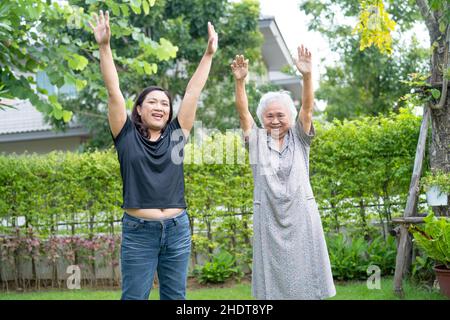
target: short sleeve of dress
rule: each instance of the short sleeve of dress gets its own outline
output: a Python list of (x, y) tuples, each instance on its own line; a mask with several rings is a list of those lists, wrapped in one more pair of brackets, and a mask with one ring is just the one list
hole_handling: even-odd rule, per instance
[(312, 121), (310, 130), (308, 134), (304, 132), (303, 126), (300, 120), (297, 120), (295, 126), (294, 125), (295, 136), (297, 136), (302, 144), (306, 146), (310, 146), (313, 138), (315, 137), (315, 129)]
[(246, 132), (244, 132), (244, 139), (245, 147), (248, 149), (251, 142), (256, 144), (258, 126), (257, 125), (253, 120), (253, 123), (251, 127), (251, 129)]
[(123, 137), (129, 134), (132, 130), (132, 124), (131, 120), (127, 114), (127, 116), (126, 121), (124, 125), (117, 136), (114, 139), (114, 137), (111, 130), (110, 131), (114, 144), (117, 146), (118, 142), (119, 144), (122, 139), (123, 141)]

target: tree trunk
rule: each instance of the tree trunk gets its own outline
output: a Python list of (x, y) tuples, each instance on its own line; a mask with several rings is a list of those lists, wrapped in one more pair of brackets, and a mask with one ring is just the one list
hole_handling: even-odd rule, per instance
[[(447, 22), (445, 30), (439, 30), (439, 19), (444, 12), (438, 12), (430, 11), (424, 0), (416, 0), (429, 31), (431, 47), (435, 42), (438, 46), (433, 49), (433, 53), (431, 59), (431, 74), (430, 83), (433, 88), (438, 89), (443, 97), (443, 104), (438, 110), (432, 106), (438, 104), (436, 100), (430, 103), (431, 115), (432, 139), (430, 145), (430, 165), (432, 171), (439, 170), (449, 174), (450, 170), (450, 120), (449, 83), (443, 78), (443, 71), (450, 67), (449, 59), (450, 53), (449, 36), (450, 29)], [(446, 216), (450, 216), (449, 206), (434, 207), (433, 209), (436, 215)], [(450, 10), (448, 3), (447, 10)]]

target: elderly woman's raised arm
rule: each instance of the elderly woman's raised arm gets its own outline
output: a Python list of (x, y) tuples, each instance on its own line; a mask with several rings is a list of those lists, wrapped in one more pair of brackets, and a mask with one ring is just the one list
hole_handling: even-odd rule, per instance
[(240, 121), (240, 125), (245, 134), (249, 132), (254, 122), (253, 118), (248, 108), (248, 99), (246, 94), (245, 83), (248, 72), (248, 59), (246, 60), (243, 55), (237, 55), (231, 64), (231, 68), (234, 76), (235, 82), (235, 96), (236, 108), (238, 112)]
[(302, 100), (298, 121), (300, 121), (304, 131), (307, 134), (309, 134), (311, 129), (313, 111), (314, 101), (314, 95), (312, 79), (312, 65), (311, 52), (305, 47), (302, 45), (298, 47), (298, 57), (296, 60), (296, 64), (297, 68), (302, 75), (303, 79)]

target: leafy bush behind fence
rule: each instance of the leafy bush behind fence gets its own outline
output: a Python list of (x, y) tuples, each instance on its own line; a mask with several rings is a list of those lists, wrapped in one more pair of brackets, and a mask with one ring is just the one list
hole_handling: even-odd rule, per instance
[[(329, 123), (315, 123), (317, 135), (311, 147), (310, 160), (311, 183), (320, 208), (324, 228), (327, 233), (339, 233), (344, 229), (370, 237), (373, 230), (370, 221), (374, 219), (383, 224), (403, 209), (410, 180), (421, 119), (404, 110), (400, 114), (387, 117), (364, 118), (360, 120)], [(122, 187), (118, 160), (114, 149), (104, 151), (80, 154), (55, 152), (46, 155), (0, 156), (0, 222), (0, 234), (14, 235), (16, 227), (27, 229), (31, 227), (39, 239), (61, 236), (75, 237), (81, 235), (91, 240), (100, 234), (120, 234)], [(253, 181), (247, 155), (239, 135), (216, 134), (203, 140), (201, 146), (196, 141), (185, 146), (185, 172), (186, 194), (193, 237), (193, 265), (201, 264), (198, 258), (202, 255), (209, 259), (220, 247), (235, 256), (236, 264), (250, 266), (251, 262), (252, 212)], [(245, 163), (227, 164), (230, 154), (230, 145), (234, 156), (244, 155)], [(212, 157), (217, 159), (222, 157), (223, 163), (209, 164)]]

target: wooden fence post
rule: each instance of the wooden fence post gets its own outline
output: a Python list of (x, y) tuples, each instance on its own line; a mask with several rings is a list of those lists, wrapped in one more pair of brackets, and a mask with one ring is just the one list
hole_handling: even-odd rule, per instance
[[(425, 153), (426, 141), (428, 130), (428, 125), (430, 109), (427, 105), (425, 105), (416, 152), (414, 166), (404, 215), (405, 218), (413, 216), (416, 210), (419, 191), (419, 184), (422, 171), (423, 158)], [(396, 294), (402, 297), (404, 296), (402, 285), (402, 280), (405, 273), (409, 268), (408, 263), (412, 246), (412, 240), (408, 231), (408, 225), (404, 224), (401, 224), (399, 230), (400, 230), (399, 241), (396, 259), (396, 263), (394, 279), (394, 290)]]

